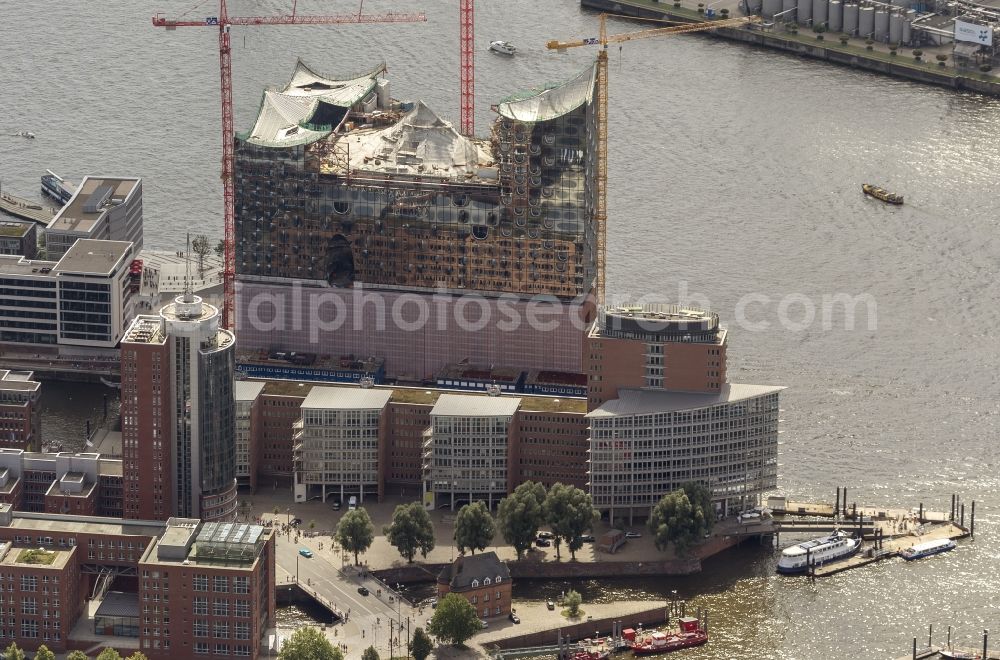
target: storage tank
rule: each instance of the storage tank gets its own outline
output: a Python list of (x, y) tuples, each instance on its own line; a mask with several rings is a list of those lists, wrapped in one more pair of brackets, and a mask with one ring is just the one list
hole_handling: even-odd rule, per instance
[(812, 15), (813, 21), (813, 25), (825, 25), (827, 22), (827, 7), (828, 9), (827, 0), (813, 0)]
[(781, 11), (783, 0), (763, 0), (763, 6), (762, 15), (767, 19), (773, 19), (775, 15)]
[(812, 16), (812, 4), (813, 0), (797, 0), (797, 19), (800, 25), (807, 25), (811, 22)]
[(908, 9), (905, 14), (902, 29), (902, 34), (901, 38), (903, 43), (908, 45), (912, 43), (911, 28), (912, 21), (916, 18), (916, 10), (912, 9)]
[(859, 6), (856, 4), (845, 4), (843, 7), (843, 32), (852, 35), (856, 35), (858, 28), (858, 14)]
[(858, 36), (865, 38), (871, 38), (874, 30), (874, 17), (875, 11), (873, 7), (861, 7), (859, 10)]
[(843, 25), (843, 6), (840, 0), (830, 0), (828, 7), (828, 23), (829, 31), (839, 33), (842, 31)]
[(879, 42), (885, 42), (888, 40), (889, 28), (889, 16), (888, 11), (881, 9), (875, 11), (874, 16), (874, 39)]
[(902, 29), (904, 18), (901, 13), (894, 12), (890, 15), (889, 22), (889, 44), (899, 44), (902, 40)]
[(782, 5), (782, 12), (787, 12), (782, 15), (781, 19), (784, 21), (794, 21), (796, 17), (795, 15), (795, 11), (797, 4), (797, 0), (783, 0)]

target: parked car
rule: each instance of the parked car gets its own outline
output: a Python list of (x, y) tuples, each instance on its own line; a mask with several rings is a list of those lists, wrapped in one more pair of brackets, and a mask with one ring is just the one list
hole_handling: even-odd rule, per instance
[(342, 506), (342, 504), (340, 500), (333, 500), (330, 504), (331, 508), (336, 511), (340, 510)]
[(290, 523), (291, 526), (298, 526), (302, 524), (303, 520), (300, 518), (294, 518)]
[(580, 542), (585, 543), (591, 543), (595, 542), (595, 538), (591, 535), (587, 534), (589, 535), (582, 535), (578, 537), (577, 537)]
[(554, 538), (554, 534), (552, 532), (546, 531), (538, 531), (537, 536), (538, 538), (547, 539), (552, 539)]
[(515, 624), (520, 624), (520, 618), (512, 611), (509, 615), (509, 620)]
[(368, 596), (370, 592), (367, 587), (363, 586), (359, 586), (357, 590), (360, 595), (364, 596)]
[(627, 531), (625, 534), (625, 538), (631, 539), (640, 538), (643, 536), (640, 532), (632, 531)]
[(485, 619), (480, 619), (481, 627), (483, 629), (488, 628), (488, 621)]
[(306, 558), (312, 558), (313, 556), (313, 552), (307, 548), (300, 548), (298, 551), (299, 555), (300, 555)]
[(553, 544), (548, 540), (549, 539), (538, 537), (535, 542), (536, 546), (541, 547), (549, 547)]
[(349, 499), (349, 507), (348, 505), (349, 510), (353, 510), (357, 509), (357, 497), (352, 495)]
[(436, 598), (431, 598), (430, 602), (432, 610), (433, 609), (435, 609), (438, 603), (438, 599)]
[(548, 610), (553, 610), (555, 609), (555, 605), (554, 601), (550, 599), (546, 601), (546, 605)]

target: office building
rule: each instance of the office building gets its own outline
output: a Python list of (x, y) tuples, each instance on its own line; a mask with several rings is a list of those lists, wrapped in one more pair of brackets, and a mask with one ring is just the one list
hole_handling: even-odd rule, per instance
[(137, 493), (139, 501), (127, 500), (126, 517), (155, 519), (196, 516), (208, 521), (234, 519), (236, 511), (235, 408), (233, 389), (235, 340), (232, 333), (219, 327), (219, 310), (188, 291), (160, 310), (159, 316), (145, 315), (135, 318), (122, 342), (122, 434), (126, 492)]
[(260, 395), (264, 388), (264, 382), (239, 380), (233, 386), (235, 429), (234, 433), (235, 449), (235, 473), (238, 486), (246, 486), (253, 492), (257, 487), (257, 460), (258, 450), (257, 443), (261, 433), (263, 407)]
[(131, 242), (137, 254), (143, 247), (142, 214), (142, 187), (140, 178), (100, 177), (86, 176), (79, 185), (70, 199), (47, 225), (45, 232), (47, 258), (58, 261), (79, 239), (92, 239)]
[(0, 222), (0, 255), (9, 255), (22, 256), (30, 261), (37, 257), (37, 225), (33, 222), (23, 222), (4, 220)]
[(0, 447), (30, 450), (36, 449), (40, 443), (41, 433), (41, 383), (34, 380), (33, 372), (25, 372), (0, 369)]

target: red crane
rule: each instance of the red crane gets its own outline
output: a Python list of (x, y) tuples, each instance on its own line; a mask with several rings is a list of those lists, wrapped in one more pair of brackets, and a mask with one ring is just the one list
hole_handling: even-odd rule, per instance
[(460, 0), (460, 85), (461, 133), (470, 137), (474, 137), (474, 93), (475, 85), (474, 62), (474, 0)]
[(254, 16), (234, 17), (227, 14), (226, 0), (219, 0), (219, 14), (196, 20), (168, 19), (158, 12), (152, 19), (153, 25), (171, 30), (181, 27), (209, 27), (218, 29), (219, 41), (223, 139), (222, 178), (224, 189), (224, 263), (223, 274), (224, 284), (223, 327), (235, 330), (235, 259), (234, 184), (233, 180), (234, 160), (234, 139), (230, 31), (232, 25), (254, 26), (263, 25), (306, 25), (364, 23), (393, 23), (427, 21), (424, 13), (400, 13), (362, 14), (360, 6), (357, 14), (345, 15), (311, 15), (301, 16), (296, 14), (297, 0), (293, 0), (291, 14), (270, 16)]

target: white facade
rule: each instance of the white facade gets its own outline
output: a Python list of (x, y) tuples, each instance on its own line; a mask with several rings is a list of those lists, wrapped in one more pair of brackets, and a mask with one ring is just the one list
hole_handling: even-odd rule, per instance
[(142, 210), (142, 192), (141, 179), (133, 177), (100, 177), (86, 176), (77, 188), (73, 196), (47, 225), (45, 233), (47, 255), (52, 259), (58, 259), (80, 239), (91, 239), (133, 242), (136, 252), (140, 251), (143, 243)]
[(378, 498), (380, 489), (380, 424), (384, 410), (392, 394), (391, 390), (314, 386), (301, 405), (302, 417), (295, 425), (293, 440), (295, 468), (294, 488), (296, 502), (318, 496), (324, 501), (331, 495), (341, 501), (352, 495), (357, 496), (362, 504), (366, 498)]
[(618, 399), (609, 401), (587, 415), (591, 422), (589, 470), (590, 492), (595, 508), (610, 513), (611, 518), (638, 515), (645, 518), (660, 499), (688, 482), (698, 482), (710, 487), (718, 512), (727, 513), (733, 508), (740, 510), (759, 500), (760, 494), (777, 486), (777, 463), (779, 396), (782, 387), (725, 384), (718, 395), (621, 389)]
[(445, 505), (454, 510), (457, 504), (485, 501), (490, 508), (507, 494), (511, 424), (521, 403), (521, 398), (449, 394), (441, 394), (430, 414), (431, 426), (425, 437), (424, 450), (423, 484), (425, 505), (434, 508)]

